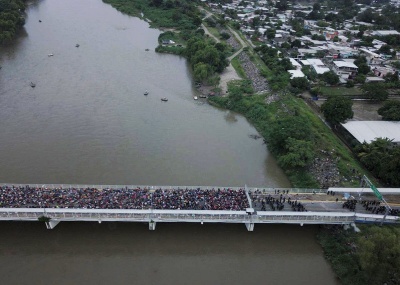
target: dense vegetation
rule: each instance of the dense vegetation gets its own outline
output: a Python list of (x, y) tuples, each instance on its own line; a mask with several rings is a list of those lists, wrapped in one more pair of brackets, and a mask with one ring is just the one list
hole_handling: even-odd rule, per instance
[(221, 73), (225, 68), (228, 64), (225, 51), (226, 46), (220, 43), (216, 43), (212, 41), (202, 38), (194, 37), (188, 40), (184, 53), (188, 59), (193, 69), (195, 79), (201, 81), (208, 80), (213, 77), (215, 73)]
[(261, 46), (257, 47), (254, 50), (259, 53), (260, 56), (263, 61), (268, 67), (269, 69), (274, 71), (272, 75), (270, 74), (262, 74), (269, 79), (268, 80), (271, 89), (276, 90), (281, 90), (285, 88), (289, 84), (290, 77), (287, 71), (288, 70), (294, 69), (288, 58), (283, 58), (279, 57), (279, 50), (265, 45)]
[(321, 109), (323, 113), (326, 120), (334, 126), (344, 122), (348, 119), (352, 118), (354, 114), (352, 110), (352, 102), (350, 98), (342, 96), (329, 96), (327, 100), (322, 104)]
[(25, 3), (21, 0), (0, 0), (0, 43), (3, 43), (13, 39), (18, 28), (24, 25), (25, 21), (23, 14), (25, 7)]
[(196, 1), (186, 0), (133, 0), (102, 0), (106, 3), (110, 4), (118, 10), (129, 15), (141, 17), (141, 13), (143, 13), (145, 17), (151, 20), (151, 26), (173, 28), (177, 28), (181, 30), (192, 30), (197, 28), (201, 23), (200, 12), (195, 6)]
[(370, 143), (365, 142), (355, 148), (356, 151), (360, 160), (366, 167), (370, 171), (385, 184), (389, 186), (396, 187), (400, 187), (400, 147), (394, 147), (390, 139), (384, 138), (377, 138), (376, 140)]
[(392, 121), (400, 121), (400, 101), (386, 101), (382, 107), (378, 109), (378, 114), (381, 115), (383, 120)]
[[(239, 112), (247, 117), (250, 122), (254, 125), (267, 142), (269, 150), (276, 156), (279, 164), (285, 171), (294, 187), (302, 187), (307, 188), (320, 187), (313, 176), (310, 174), (309, 167), (315, 157), (320, 157), (322, 151), (331, 150), (335, 150), (337, 159), (337, 165), (341, 175), (350, 181), (351, 173), (351, 169), (354, 168), (361, 172), (363, 172), (349, 152), (340, 141), (300, 98), (296, 98), (283, 90), (272, 96), (277, 96), (276, 100), (266, 103), (270, 98), (266, 99), (264, 95), (253, 95), (249, 96), (252, 92), (249, 82), (245, 80), (234, 84), (229, 84), (229, 97), (215, 97), (209, 99), (212, 104)], [(345, 185), (355, 185), (348, 181)]]
[(343, 285), (362, 285), (366, 284), (373, 285), (382, 285), (380, 284), (395, 285), (400, 284), (400, 226), (385, 226), (381, 227), (375, 226), (360, 226), (361, 233), (356, 233), (352, 231), (343, 231), (338, 226), (322, 229), (318, 235), (318, 239), (324, 249), (325, 256), (331, 263), (338, 277)]

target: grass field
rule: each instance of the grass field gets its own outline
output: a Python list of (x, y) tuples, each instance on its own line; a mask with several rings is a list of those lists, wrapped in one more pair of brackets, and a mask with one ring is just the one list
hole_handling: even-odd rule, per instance
[(337, 95), (349, 95), (347, 96), (356, 95), (361, 95), (362, 93), (361, 89), (360, 89), (357, 87), (348, 88), (340, 86), (331, 86), (327, 87), (327, 86), (320, 87), (320, 88), (322, 95), (326, 96)]

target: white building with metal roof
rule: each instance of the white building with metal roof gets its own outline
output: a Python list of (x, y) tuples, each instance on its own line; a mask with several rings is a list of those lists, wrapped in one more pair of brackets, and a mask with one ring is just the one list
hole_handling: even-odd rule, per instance
[(351, 135), (361, 143), (365, 142), (369, 143), (379, 138), (388, 138), (392, 140), (395, 145), (400, 145), (400, 122), (384, 121), (350, 121), (342, 125)]

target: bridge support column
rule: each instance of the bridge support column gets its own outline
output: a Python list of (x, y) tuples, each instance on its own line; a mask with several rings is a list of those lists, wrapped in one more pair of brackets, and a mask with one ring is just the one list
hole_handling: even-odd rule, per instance
[(245, 223), (245, 225), (248, 231), (253, 231), (254, 229), (254, 223)]
[(149, 223), (149, 230), (155, 230), (156, 228), (156, 222), (152, 221), (150, 222)]
[(49, 220), (51, 221), (45, 222), (47, 230), (48, 229), (53, 229), (57, 226), (60, 221), (55, 221)]

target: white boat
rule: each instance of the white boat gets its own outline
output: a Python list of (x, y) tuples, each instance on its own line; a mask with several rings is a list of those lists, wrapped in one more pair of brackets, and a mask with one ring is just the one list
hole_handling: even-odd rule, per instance
[(195, 99), (193, 100), (198, 100), (198, 97), (196, 96), (192, 97)]
[(165, 101), (165, 102), (169, 100), (165, 97), (164, 97), (160, 99), (162, 100), (160, 101)]
[(199, 98), (207, 98), (207, 96), (202, 94), (203, 95), (199, 95)]
[(146, 91), (145, 90), (144, 95), (148, 95), (149, 93), (150, 92)]
[(48, 57), (54, 56), (54, 54), (48, 54)]

